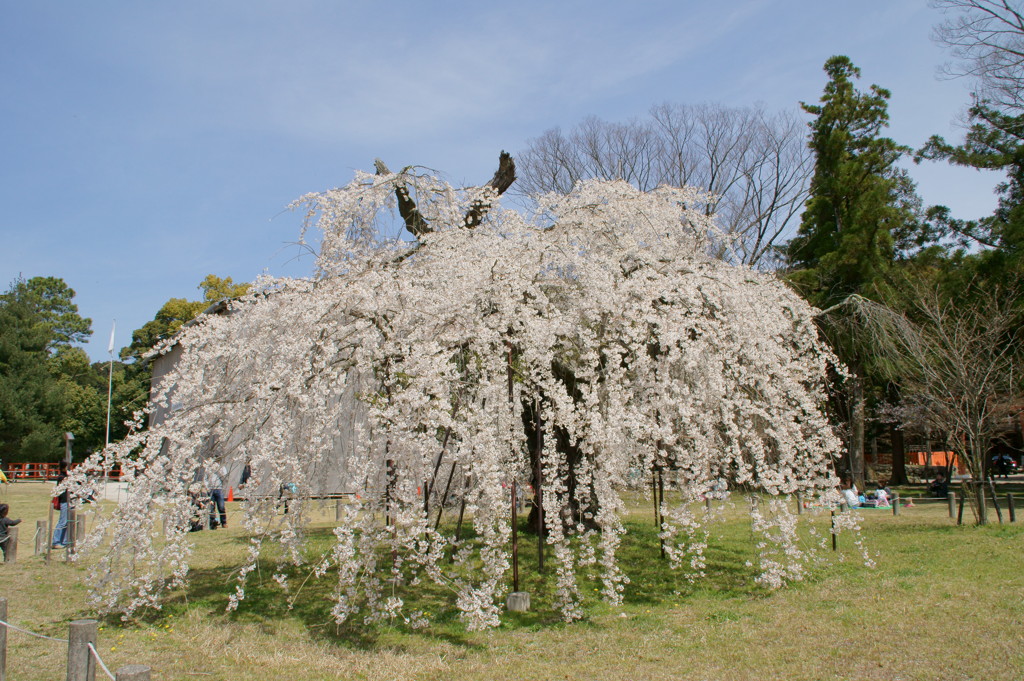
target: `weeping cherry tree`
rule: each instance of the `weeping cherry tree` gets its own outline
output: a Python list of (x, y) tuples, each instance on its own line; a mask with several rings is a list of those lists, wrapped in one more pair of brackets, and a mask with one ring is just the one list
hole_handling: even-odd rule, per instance
[[(581, 581), (592, 579), (605, 601), (620, 604), (629, 578), (616, 556), (625, 530), (623, 491), (648, 483), (656, 469), (672, 494), (661, 499), (661, 538), (671, 566), (701, 577), (710, 514), (700, 501), (728, 490), (771, 495), (771, 502), (749, 503), (763, 583), (771, 588), (800, 577), (824, 536), (806, 542), (784, 496), (797, 493), (825, 508), (836, 501), (833, 459), (842, 446), (824, 412), (827, 376), (838, 364), (814, 328), (812, 308), (772, 276), (710, 258), (725, 239), (703, 207), (710, 198), (693, 188), (660, 187), (643, 193), (624, 182), (581, 181), (568, 195), (547, 195), (531, 217), (498, 206), (499, 183), (461, 190), (411, 168), (392, 174), (380, 163), (376, 174), (359, 174), (344, 188), (306, 196), (296, 203), (323, 237), (315, 278), (260, 279), (246, 295), (180, 333), (181, 360), (155, 393), (151, 408), (174, 406), (166, 420), (100, 452), (77, 470), (71, 484), (78, 497), (91, 493), (92, 473), (120, 466), (129, 485), (126, 500), (100, 518), (87, 544), (101, 553), (92, 581), (97, 606), (127, 612), (158, 604), (162, 590), (186, 582), (191, 552), (188, 530), (203, 470), (248, 462), (262, 490), (293, 483), (299, 491), (288, 514), (278, 514), (276, 494), (252, 495), (241, 505), (249, 547), (229, 608), (244, 600), (246, 582), (262, 560), (305, 566), (313, 577), (332, 580), (335, 620), (402, 618), (424, 624), (430, 613), (410, 612), (401, 588), (428, 580), (446, 586), (469, 629), (497, 626), (510, 571), (510, 484), (532, 482), (546, 519), (542, 540), (554, 567), (557, 605), (567, 622), (581, 617)], [(347, 480), (360, 494), (344, 505), (328, 552), (311, 552), (305, 542), (319, 477), (332, 462), (341, 430), (354, 442), (345, 462)], [(410, 242), (380, 237), (397, 212), (416, 239)], [(275, 578), (287, 589), (284, 567)]]

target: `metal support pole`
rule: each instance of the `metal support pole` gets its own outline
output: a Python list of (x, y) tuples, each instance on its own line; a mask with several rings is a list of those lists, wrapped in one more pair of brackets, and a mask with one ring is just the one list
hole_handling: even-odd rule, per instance
[(95, 681), (95, 661), (89, 647), (89, 643), (95, 647), (97, 638), (98, 624), (97, 620), (88, 619), (72, 621), (69, 626), (67, 672), (66, 681)]

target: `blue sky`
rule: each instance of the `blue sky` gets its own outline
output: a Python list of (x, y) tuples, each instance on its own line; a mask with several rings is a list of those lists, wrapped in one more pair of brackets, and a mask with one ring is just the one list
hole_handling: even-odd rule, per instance
[[(116, 318), (118, 348), (171, 297), (198, 298), (197, 285), (208, 272), (246, 282), (262, 273), (303, 277), (312, 264), (295, 246), (301, 219), (283, 208), (306, 192), (342, 185), (380, 156), (393, 168), (416, 163), (441, 170), (455, 183), (477, 184), (490, 178), (501, 149), (515, 153), (550, 127), (570, 128), (588, 115), (624, 121), (662, 102), (764, 105), (770, 110), (797, 109), (799, 101), (817, 102), (825, 81), (821, 66), (830, 55), (847, 54), (863, 71), (862, 90), (875, 83), (892, 90), (890, 137), (914, 147), (936, 133), (958, 138), (956, 121), (968, 102), (969, 82), (937, 79), (936, 70), (949, 56), (929, 39), (942, 14), (912, 0), (762, 0), (642, 2), (350, 2), (344, 1), (26, 2), (6, 0), (0, 4), (0, 275), (4, 289), (18, 274), (62, 276), (76, 291), (81, 314), (92, 318), (95, 332), (87, 350), (95, 360), (105, 359), (111, 321)], [(932, 164), (911, 169), (926, 204), (944, 203), (962, 218), (991, 212), (996, 175)]]

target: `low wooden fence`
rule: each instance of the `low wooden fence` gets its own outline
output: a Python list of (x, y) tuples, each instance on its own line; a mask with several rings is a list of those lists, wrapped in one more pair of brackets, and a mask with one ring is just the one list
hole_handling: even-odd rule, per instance
[(8, 604), (6, 598), (0, 596), (0, 681), (7, 681), (6, 664), (9, 631), (61, 643), (67, 644), (67, 681), (95, 681), (97, 667), (112, 681), (151, 681), (151, 668), (144, 665), (134, 664), (122, 666), (112, 674), (97, 651), (98, 621), (94, 619), (75, 620), (69, 623), (68, 635), (66, 639), (51, 637), (12, 625), (8, 620)]

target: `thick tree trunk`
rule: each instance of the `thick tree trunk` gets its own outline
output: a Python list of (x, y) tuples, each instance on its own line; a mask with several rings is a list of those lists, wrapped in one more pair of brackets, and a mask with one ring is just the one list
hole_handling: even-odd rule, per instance
[[(554, 437), (556, 450), (563, 455), (566, 467), (566, 506), (563, 510), (561, 519), (563, 530), (575, 532), (575, 528), (580, 524), (587, 529), (597, 529), (597, 524), (594, 519), (597, 515), (598, 499), (591, 482), (588, 490), (579, 489), (581, 484), (576, 474), (585, 454), (573, 444), (567, 432), (561, 427), (548, 427), (541, 423), (542, 436), (538, 439), (534, 405), (544, 400), (541, 394), (536, 401), (524, 402), (522, 412), (524, 431), (527, 442), (538, 444), (531, 448), (531, 464), (534, 489), (539, 489), (544, 480), (537, 480), (541, 468), (538, 464), (542, 449), (543, 437)], [(556, 377), (563, 382), (575, 401), (581, 402), (583, 397), (576, 384), (576, 378), (572, 370), (557, 362), (553, 368)], [(538, 520), (538, 509), (535, 503), (528, 516), (528, 524), (531, 529), (541, 526)], [(547, 528), (552, 519), (544, 509), (543, 528)]]
[(863, 389), (863, 379), (856, 377), (851, 380), (850, 413), (850, 434), (849, 451), (850, 473), (858, 489), (863, 491), (865, 483), (864, 475), (865, 471), (864, 458), (865, 428), (865, 405)]
[(892, 454), (892, 475), (890, 481), (890, 485), (904, 485), (909, 483), (906, 473), (906, 458), (904, 432), (894, 425), (890, 427), (890, 434)]
[(983, 525), (987, 524), (987, 510), (985, 500), (986, 497), (984, 487), (985, 481), (989, 475), (987, 458), (984, 454), (984, 447), (978, 442), (977, 438), (972, 437), (968, 443), (968, 447), (975, 464), (975, 468), (978, 472), (980, 479), (975, 480), (975, 492), (978, 508), (978, 524)]

